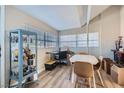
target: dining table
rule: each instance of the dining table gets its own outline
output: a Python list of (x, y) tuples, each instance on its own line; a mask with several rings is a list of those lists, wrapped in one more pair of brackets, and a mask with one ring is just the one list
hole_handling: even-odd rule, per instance
[(90, 55), (76, 54), (70, 57), (71, 68), (70, 73), (70, 78), (72, 81), (73, 83), (74, 81), (74, 67), (73, 63), (80, 61), (81, 62), (86, 62), (91, 64), (92, 66), (93, 73), (93, 77), (94, 81), (93, 79), (94, 83), (94, 87), (96, 87), (96, 86), (95, 82), (96, 84), (95, 79), (94, 70), (93, 65), (96, 65), (99, 61), (98, 60), (95, 56), (91, 55)]

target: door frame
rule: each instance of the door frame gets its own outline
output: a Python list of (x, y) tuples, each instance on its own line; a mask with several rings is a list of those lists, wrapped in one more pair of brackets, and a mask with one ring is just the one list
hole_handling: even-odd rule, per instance
[(0, 16), (0, 20), (1, 18), (0, 23), (0, 28), (1, 40), (0, 38), (1, 42), (0, 41), (1, 45), (1, 58), (0, 67), (1, 65), (0, 70), (1, 71), (0, 74), (1, 78), (0, 76), (1, 81), (0, 79), (1, 83), (0, 81), (0, 87), (4, 88), (5, 86), (5, 71), (6, 63), (5, 65), (6, 61), (6, 49), (5, 36), (5, 5), (1, 5), (1, 7), (0, 5), (1, 9), (0, 13), (1, 11)]

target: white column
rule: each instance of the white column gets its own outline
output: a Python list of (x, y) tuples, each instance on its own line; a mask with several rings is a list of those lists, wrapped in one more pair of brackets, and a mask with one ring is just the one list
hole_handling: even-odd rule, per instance
[(87, 12), (87, 24), (89, 24), (91, 16), (91, 5), (88, 5)]
[(87, 20), (86, 24), (87, 34), (87, 42), (88, 54), (89, 52), (89, 24), (91, 16), (91, 5), (88, 5), (87, 10)]
[(1, 7), (1, 14), (0, 12), (1, 16), (0, 17), (1, 17), (0, 24), (0, 34), (1, 40), (0, 38), (1, 42), (1, 60), (0, 67), (1, 65), (0, 69), (1, 68), (0, 72), (1, 71), (0, 73), (1, 75), (0, 74), (1, 78), (0, 77), (1, 81), (0, 87), (5, 87), (5, 68), (6, 64), (5, 66), (6, 58), (6, 54), (4, 53), (6, 53), (5, 49), (6, 51), (5, 42), (5, 7), (3, 4)]

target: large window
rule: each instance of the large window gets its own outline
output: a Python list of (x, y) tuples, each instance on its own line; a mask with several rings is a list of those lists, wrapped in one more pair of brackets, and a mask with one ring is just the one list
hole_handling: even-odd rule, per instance
[(77, 37), (77, 47), (87, 47), (87, 34), (85, 33), (83, 34), (78, 34)]
[(37, 32), (38, 38), (38, 47), (40, 48), (44, 48), (44, 32)]
[(89, 47), (99, 47), (99, 33), (97, 32), (93, 32), (95, 33), (89, 33)]
[(46, 43), (45, 41), (46, 48), (50, 48), (58, 46), (57, 45), (57, 36), (56, 36), (51, 33), (46, 33), (45, 35), (45, 39)]
[(43, 32), (37, 32), (38, 36), (38, 47), (41, 48), (52, 48), (57, 46), (57, 36), (51, 33)]
[(76, 48), (81, 47), (88, 47), (87, 45), (89, 45), (89, 47), (94, 47), (99, 47), (99, 33), (97, 32), (92, 32), (94, 33), (89, 33), (89, 37), (87, 41), (87, 33), (83, 33), (79, 34), (75, 35), (77, 34), (73, 35), (61, 35), (60, 38), (60, 47), (78, 47)]
[(76, 47), (76, 35), (63, 35), (61, 36), (60, 37), (60, 47)]

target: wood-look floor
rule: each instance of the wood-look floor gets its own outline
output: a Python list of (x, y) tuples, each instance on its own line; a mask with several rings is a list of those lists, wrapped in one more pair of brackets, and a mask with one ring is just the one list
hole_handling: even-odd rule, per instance
[[(54, 69), (55, 70), (49, 71), (45, 71), (41, 73), (41, 76), (40, 74), (37, 84), (36, 82), (32, 84), (29, 85), (31, 86), (28, 85), (29, 88), (74, 88), (75, 84), (75, 82), (71, 82), (73, 81), (69, 80), (70, 66), (65, 66), (59, 67), (59, 66)], [(112, 80), (111, 76), (107, 74), (103, 71), (101, 71), (102, 76), (104, 84), (105, 85), (104, 88), (120, 88), (123, 87), (119, 85)], [(97, 74), (95, 72), (96, 83), (96, 87), (99, 88), (103, 88), (103, 86), (101, 84)], [(85, 86), (87, 85), (85, 84), (80, 83), (84, 81), (82, 80), (81, 79), (78, 85), (79, 88), (84, 88), (89, 86)]]

